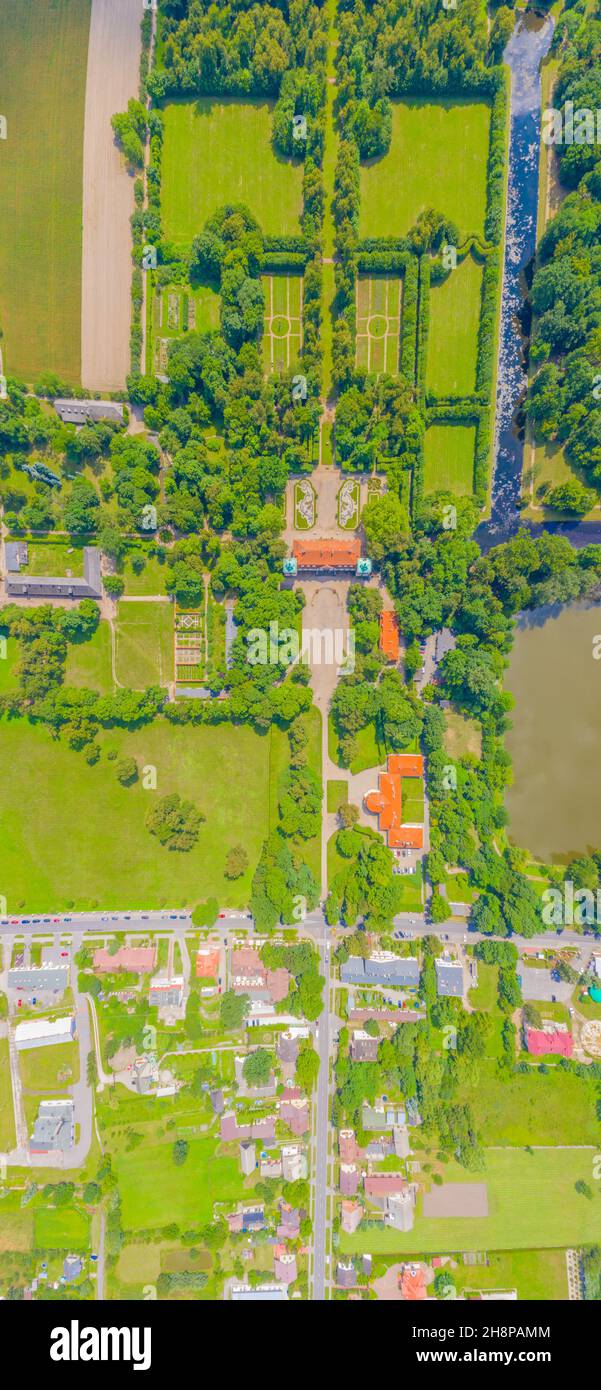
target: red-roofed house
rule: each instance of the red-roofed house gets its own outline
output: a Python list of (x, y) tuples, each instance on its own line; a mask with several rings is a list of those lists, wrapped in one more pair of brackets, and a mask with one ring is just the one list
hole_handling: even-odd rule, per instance
[(143, 974), (150, 973), (154, 970), (156, 957), (156, 947), (122, 947), (115, 953), (111, 954), (108, 950), (101, 948), (94, 952), (94, 970), (100, 974), (111, 974), (121, 970), (137, 974)]
[(357, 1157), (358, 1153), (358, 1147), (354, 1131), (350, 1129), (345, 1129), (339, 1131), (339, 1155), (342, 1163), (353, 1163)]
[(196, 959), (195, 973), (197, 978), (217, 978), (219, 973), (220, 953), (220, 948), (217, 946), (201, 946), (197, 952)]
[(293, 1283), (297, 1277), (297, 1271), (296, 1256), (294, 1252), (288, 1252), (286, 1245), (276, 1245), (274, 1248), (274, 1275), (277, 1280), (287, 1285)]
[(542, 1029), (526, 1028), (526, 1044), (528, 1052), (536, 1056), (554, 1053), (571, 1059), (573, 1051), (573, 1038), (565, 1024), (546, 1023)]
[(425, 1271), (423, 1266), (414, 1264), (403, 1265), (399, 1281), (399, 1286), (402, 1297), (408, 1301), (424, 1301), (427, 1297), (425, 1278)]

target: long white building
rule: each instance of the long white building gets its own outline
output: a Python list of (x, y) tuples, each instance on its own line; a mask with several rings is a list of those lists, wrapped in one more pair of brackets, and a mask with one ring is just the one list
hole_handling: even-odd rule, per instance
[(15, 1029), (15, 1043), (18, 1051), (30, 1048), (48, 1046), (71, 1041), (75, 1034), (75, 1018), (72, 1014), (53, 1020), (44, 1019), (27, 1021), (18, 1024)]

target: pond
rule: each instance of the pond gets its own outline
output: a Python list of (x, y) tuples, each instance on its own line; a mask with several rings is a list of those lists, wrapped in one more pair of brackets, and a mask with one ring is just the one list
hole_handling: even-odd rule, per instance
[(601, 849), (601, 659), (595, 659), (594, 650), (601, 656), (601, 605), (579, 603), (538, 609), (520, 617), (505, 684), (515, 698), (515, 707), (510, 716), (513, 726), (507, 737), (507, 747), (512, 760), (514, 782), (506, 797), (511, 842), (528, 849), (534, 857), (548, 863), (563, 862), (574, 855)]

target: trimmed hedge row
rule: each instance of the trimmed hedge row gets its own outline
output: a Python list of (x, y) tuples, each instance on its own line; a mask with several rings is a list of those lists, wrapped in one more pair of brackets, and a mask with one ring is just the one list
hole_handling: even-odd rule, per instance
[(507, 78), (502, 68), (497, 70), (496, 87), (491, 112), (489, 150), (487, 170), (487, 208), (485, 220), (485, 236), (488, 242), (498, 246), (502, 240), (504, 209), (504, 197), (506, 162), (506, 137), (508, 102)]
[(403, 375), (410, 382), (415, 382), (417, 345), (418, 307), (419, 262), (416, 256), (408, 256), (404, 277), (401, 320), (400, 369)]
[(419, 305), (417, 331), (416, 383), (420, 408), (425, 409), (425, 391), (426, 365), (430, 312), (430, 281), (431, 265), (429, 257), (426, 255), (419, 258)]

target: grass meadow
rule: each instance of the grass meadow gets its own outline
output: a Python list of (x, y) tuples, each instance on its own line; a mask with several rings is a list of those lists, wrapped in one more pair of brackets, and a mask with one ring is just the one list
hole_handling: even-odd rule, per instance
[(405, 236), (423, 210), (434, 207), (458, 225), (461, 241), (469, 234), (483, 235), (486, 204), (486, 182), (491, 108), (485, 102), (451, 99), (432, 102), (424, 97), (393, 103), (393, 125), (390, 149), (386, 155), (365, 163), (361, 170), (361, 208), (359, 234), (363, 237)]
[(266, 100), (241, 101), (225, 99), (200, 98), (194, 101), (180, 101), (168, 104), (164, 112), (165, 128), (162, 161), (162, 211), (166, 238), (179, 247), (186, 247), (202, 229), (208, 217), (226, 203), (245, 203), (267, 235), (299, 234), (302, 200), (303, 164), (275, 155), (271, 142), (271, 122), (273, 103)]
[(187, 1161), (179, 1167), (173, 1163), (171, 1142), (146, 1143), (143, 1149), (120, 1153), (114, 1160), (122, 1203), (122, 1217), (125, 1228), (132, 1230), (165, 1225), (165, 1213), (183, 1229), (205, 1225), (212, 1220), (214, 1201), (226, 1201), (241, 1195), (242, 1181), (236, 1157), (216, 1157), (214, 1140), (210, 1138), (194, 1138), (189, 1141)]
[(424, 449), (424, 491), (426, 495), (440, 491), (446, 491), (459, 496), (470, 496), (473, 490), (475, 442), (476, 433), (475, 426), (458, 423), (431, 424), (426, 431)]
[(426, 389), (429, 394), (443, 398), (473, 395), (476, 387), (477, 350), (482, 288), (482, 266), (469, 254), (450, 271), (445, 280), (431, 287), (426, 376)]
[(131, 689), (142, 689), (154, 685), (167, 686), (174, 678), (173, 623), (173, 605), (168, 602), (151, 602), (131, 600), (119, 603), (116, 631), (116, 677), (118, 684)]
[(7, 121), (7, 137), (1, 147), (2, 193), (0, 200), (0, 318), (4, 370), (31, 382), (42, 370), (52, 370), (71, 383), (80, 381), (83, 137), (86, 72), (91, 0), (2, 0), (0, 59), (1, 110)]
[[(54, 741), (43, 727), (17, 718), (2, 725), (3, 756), (12, 774), (0, 782), (0, 840), (2, 844), (3, 889), (9, 912), (101, 904), (106, 908), (193, 904), (212, 895), (233, 908), (246, 907), (253, 873), (277, 806), (277, 778), (289, 755), (286, 735), (276, 728), (262, 738), (246, 726), (174, 726), (160, 719), (136, 731), (114, 729), (102, 736), (102, 757), (93, 768), (64, 741)], [(170, 852), (148, 833), (144, 822), (153, 798), (175, 791), (194, 801), (207, 817), (194, 848), (185, 854)], [(141, 781), (126, 789), (118, 783), (114, 763), (105, 757), (110, 748), (120, 757), (134, 756), (140, 770), (147, 764), (157, 768), (157, 792), (144, 789)], [(243, 877), (231, 882), (224, 877), (226, 853), (236, 843), (246, 848), (250, 865)], [(319, 870), (319, 849), (306, 851)]]

